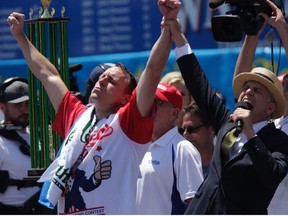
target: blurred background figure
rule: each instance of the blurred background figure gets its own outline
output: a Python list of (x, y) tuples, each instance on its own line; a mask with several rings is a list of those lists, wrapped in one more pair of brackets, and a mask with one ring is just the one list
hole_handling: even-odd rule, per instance
[[(164, 75), (161, 80), (160, 83), (166, 83), (175, 87), (179, 90), (182, 96), (183, 103), (183, 107), (187, 106), (192, 100), (192, 98), (190, 94), (187, 89), (182, 76), (180, 72), (178, 71), (172, 71), (174, 72), (169, 72)], [(183, 114), (184, 114), (182, 109), (176, 122), (176, 124), (179, 128), (180, 127), (182, 126)]]
[(184, 113), (182, 126), (178, 130), (180, 134), (181, 134), (196, 147), (199, 152), (201, 156), (202, 163), (203, 177), (205, 178), (208, 172), (214, 149), (214, 141), (215, 133), (208, 119), (201, 111), (194, 100), (190, 105), (184, 108)]
[(0, 109), (0, 123), (3, 119), (4, 121), (4, 115), (2, 111)]
[[(288, 206), (286, 203), (286, 201), (288, 197), (288, 175), (286, 175), (286, 177), (282, 180), (277, 189), (268, 207), (268, 214), (276, 215), (277, 214), (283, 214), (287, 215), (288, 213)], [(282, 74), (278, 76), (278, 77), (283, 87), (283, 91), (286, 105), (286, 109), (284, 114), (283, 116), (279, 118), (274, 120), (275, 126), (283, 131), (287, 134), (288, 134), (288, 74)]]
[(280, 118), (274, 120), (275, 126), (283, 131), (287, 134), (288, 134), (288, 74), (282, 74), (278, 76), (278, 78), (280, 81), (283, 87), (283, 91), (285, 99), (286, 107), (285, 114)]

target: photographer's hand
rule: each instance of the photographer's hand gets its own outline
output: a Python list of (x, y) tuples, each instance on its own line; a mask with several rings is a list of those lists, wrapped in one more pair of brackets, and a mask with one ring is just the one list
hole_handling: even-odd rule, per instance
[(266, 22), (277, 30), (280, 36), (284, 47), (286, 52), (286, 57), (288, 60), (288, 27), (284, 16), (282, 12), (272, 1), (268, 0), (266, 0), (267, 4), (269, 5), (272, 10), (272, 12), (271, 16), (266, 15), (268, 14), (263, 13), (259, 13), (259, 15), (263, 17), (266, 21)]
[(263, 17), (268, 23), (269, 24), (278, 30), (279, 28), (283, 28), (283, 25), (287, 25), (283, 14), (281, 10), (271, 1), (270, 0), (266, 0), (266, 2), (269, 6), (271, 8), (272, 12), (271, 16), (268, 15), (262, 12), (258, 14)]

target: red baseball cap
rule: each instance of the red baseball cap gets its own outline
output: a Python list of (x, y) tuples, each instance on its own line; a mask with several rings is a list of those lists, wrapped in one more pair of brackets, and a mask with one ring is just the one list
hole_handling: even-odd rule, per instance
[(158, 84), (155, 95), (158, 99), (172, 104), (175, 108), (179, 108), (181, 111), (182, 107), (182, 96), (179, 90), (173, 86), (165, 83), (161, 83), (159, 84)]
[(278, 78), (282, 85), (283, 85), (283, 82), (285, 78), (286, 78), (288, 74), (282, 74), (278, 76)]

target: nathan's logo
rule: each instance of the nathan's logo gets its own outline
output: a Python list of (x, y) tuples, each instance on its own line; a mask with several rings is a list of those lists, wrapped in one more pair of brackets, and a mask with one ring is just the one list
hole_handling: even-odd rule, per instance
[(86, 143), (86, 142), (94, 128), (94, 127), (91, 126), (91, 121), (89, 121), (85, 126), (82, 131), (82, 133), (80, 139), (81, 142)]
[(90, 137), (88, 141), (89, 141), (89, 144), (86, 146), (93, 147), (96, 142), (97, 141), (101, 140), (106, 137), (111, 135), (113, 132), (113, 128), (107, 124), (104, 125), (104, 126), (97, 131), (93, 132)]
[(69, 177), (69, 168), (64, 169), (63, 170), (64, 166), (58, 166), (57, 171), (56, 169), (55, 175), (52, 180), (54, 184), (58, 186), (61, 190), (64, 190), (65, 187), (64, 186)]
[(76, 131), (76, 127), (75, 129), (71, 131), (66, 140), (65, 145), (66, 146), (73, 138)]

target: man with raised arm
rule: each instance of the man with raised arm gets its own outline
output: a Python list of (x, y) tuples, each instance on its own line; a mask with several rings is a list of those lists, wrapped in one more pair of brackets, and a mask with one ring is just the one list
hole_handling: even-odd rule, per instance
[(187, 87), (192, 96), (203, 113), (208, 117), (217, 136), (217, 140), (208, 174), (204, 181), (198, 190), (187, 210), (185, 214), (267, 214), (267, 208), (279, 184), (288, 172), (288, 136), (283, 132), (275, 127), (271, 119), (278, 118), (284, 114), (285, 108), (285, 104), (282, 86), (276, 75), (267, 69), (259, 67), (240, 74), (235, 77), (233, 81), (233, 89), (238, 101), (241, 105), (231, 113), (220, 100), (211, 86), (196, 57), (181, 30), (179, 22), (174, 21), (170, 21), (165, 24), (170, 26), (172, 38), (176, 46), (176, 56), (178, 64)]
[[(60, 156), (54, 161), (41, 178), (52, 181), (47, 196), (48, 205), (55, 206), (58, 202), (58, 213), (63, 214), (135, 214), (136, 183), (139, 173), (139, 163), (143, 156), (141, 145), (149, 142), (151, 138), (156, 107), (155, 100), (155, 91), (170, 52), (171, 42), (169, 28), (163, 28), (161, 34), (151, 50), (150, 57), (135, 89), (136, 81), (132, 74), (120, 63), (106, 70), (100, 77), (92, 91), (90, 99), (94, 106), (87, 107), (80, 102), (67, 88), (61, 79), (57, 70), (32, 44), (23, 33), (24, 15), (13, 12), (7, 20), (11, 30), (19, 45), (31, 71), (43, 84), (57, 114), (54, 122), (53, 127), (64, 139)], [(165, 12), (164, 18), (169, 19), (177, 14), (179, 2), (175, 1), (161, 0), (159, 6), (160, 10)], [(51, 180), (49, 175), (50, 171), (53, 175)]]

